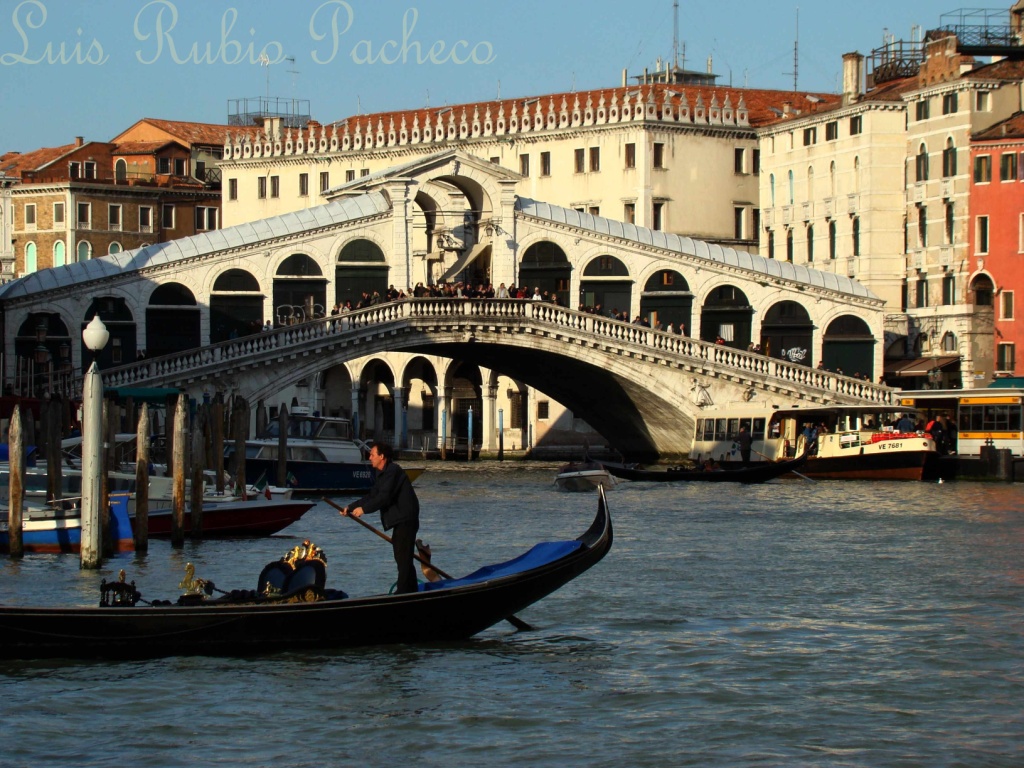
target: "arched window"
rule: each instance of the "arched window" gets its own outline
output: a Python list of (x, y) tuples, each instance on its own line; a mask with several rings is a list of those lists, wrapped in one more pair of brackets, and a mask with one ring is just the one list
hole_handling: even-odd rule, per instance
[(829, 181), (830, 187), (830, 196), (834, 198), (837, 194), (836, 165), (834, 160), (830, 164), (830, 177)]
[(787, 261), (792, 262), (794, 261), (794, 239), (793, 228), (788, 228), (786, 236), (786, 255)]
[(852, 253), (853, 256), (860, 256), (860, 221), (859, 217), (854, 217), (852, 224), (852, 244), (853, 248)]
[(853, 194), (859, 194), (860, 190), (860, 177), (861, 167), (859, 159), (859, 156), (855, 156), (854, 161)]
[(771, 207), (774, 207), (776, 203), (775, 186), (775, 177), (773, 172), (769, 177), (770, 195)]
[(119, 182), (127, 180), (127, 163), (123, 158), (119, 158), (115, 163), (115, 180)]
[(943, 153), (943, 178), (955, 176), (957, 172), (957, 158), (956, 149), (952, 138), (948, 138)]
[(82, 262), (91, 259), (92, 249), (91, 244), (87, 241), (79, 241), (77, 248), (77, 261)]
[(807, 173), (807, 183), (806, 200), (810, 201), (814, 201), (814, 170), (812, 166), (809, 166)]
[(811, 264), (814, 260), (814, 229), (813, 225), (808, 225), (806, 230), (807, 238), (807, 262)]
[(56, 267), (65, 265), (66, 261), (66, 247), (64, 241), (59, 240), (54, 243), (53, 250), (53, 266)]
[(793, 205), (795, 198), (795, 190), (794, 173), (792, 169), (788, 173), (788, 201), (789, 205)]
[(830, 260), (835, 260), (837, 256), (837, 229), (836, 222), (833, 220), (829, 222), (829, 256)]
[(28, 242), (25, 247), (25, 259), (24, 270), (26, 274), (32, 273), (37, 271), (37, 250), (35, 242)]
[(122, 252), (122, 247), (119, 242), (114, 241), (109, 245), (108, 250), (108, 254), (116, 254)]
[(916, 182), (928, 181), (928, 153), (926, 145), (922, 142), (916, 157)]

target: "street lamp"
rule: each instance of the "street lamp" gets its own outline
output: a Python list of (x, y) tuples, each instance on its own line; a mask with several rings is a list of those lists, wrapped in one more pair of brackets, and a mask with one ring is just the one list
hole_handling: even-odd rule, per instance
[(103, 386), (96, 359), (109, 340), (110, 334), (97, 314), (82, 332), (83, 342), (92, 353), (93, 359), (84, 377), (82, 415), (82, 481), (81, 568), (100, 568), (102, 533), (100, 502), (102, 497), (102, 484)]

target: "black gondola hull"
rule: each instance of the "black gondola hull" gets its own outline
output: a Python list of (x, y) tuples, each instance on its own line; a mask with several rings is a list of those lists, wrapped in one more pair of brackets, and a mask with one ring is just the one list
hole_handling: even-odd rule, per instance
[(589, 530), (578, 540), (583, 545), (565, 557), (531, 570), (475, 584), (409, 594), (324, 600), (307, 603), (268, 602), (255, 604), (207, 603), (187, 605), (63, 608), (0, 606), (0, 658), (148, 658), (178, 655), (238, 655), (300, 649), (459, 640), (468, 638), (510, 617), (569, 582), (601, 560), (612, 545), (612, 527), (603, 492), (596, 517)]
[(761, 483), (787, 474), (799, 469), (807, 460), (804, 455), (791, 460), (779, 462), (763, 462), (740, 468), (717, 471), (683, 470), (674, 469), (658, 470), (644, 470), (611, 463), (602, 462), (602, 466), (612, 475), (621, 479), (642, 482), (722, 482)]

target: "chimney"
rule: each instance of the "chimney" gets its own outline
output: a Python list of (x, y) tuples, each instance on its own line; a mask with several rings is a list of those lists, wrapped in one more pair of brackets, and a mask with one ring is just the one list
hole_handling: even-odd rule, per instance
[(622, 73), (622, 87), (625, 88), (628, 86), (628, 70), (625, 68), (623, 68)]
[(76, 136), (75, 139), (75, 146), (76, 148), (81, 147), (84, 145), (84, 137), (80, 136)]
[(863, 93), (862, 88), (864, 73), (864, 56), (856, 52), (851, 52), (843, 55), (843, 100), (844, 104), (854, 103), (859, 100)]
[(712, 61), (712, 57), (710, 54), (707, 59), (707, 74), (711, 75), (712, 73), (713, 75)]
[(791, 114), (792, 110), (792, 102), (787, 100), (783, 102), (783, 114), (787, 116)]

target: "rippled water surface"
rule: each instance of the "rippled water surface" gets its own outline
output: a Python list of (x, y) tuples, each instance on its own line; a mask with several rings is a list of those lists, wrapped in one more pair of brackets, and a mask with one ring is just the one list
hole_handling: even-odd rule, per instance
[[(622, 484), (608, 495), (617, 537), (609, 557), (574, 583), (520, 614), (536, 631), (518, 634), (505, 623), (465, 643), (368, 648), (235, 659), (181, 657), (143, 662), (0, 662), (0, 710), (5, 724), (1, 766), (389, 765), (670, 766), (1017, 766), (1024, 751), (1024, 523), (1021, 485), (775, 482), (761, 486)], [(179, 552), (157, 540), (146, 557), (119, 556), (100, 573), (80, 571), (75, 556), (28, 556), (21, 562), (0, 561), (3, 603), (93, 603), (100, 578), (125, 568), (147, 598), (174, 598), (187, 561), (220, 588), (252, 588), (261, 567), (309, 536), (329, 553), (329, 585), (357, 594), (386, 590), (395, 576), (389, 546), (322, 503), (281, 536), (250, 542), (190, 542)], [(457, 575), (517, 554), (539, 540), (576, 537), (597, 509), (595, 494), (565, 494), (552, 488), (553, 468), (433, 465), (417, 484), (423, 509), (421, 533), (442, 568)]]

